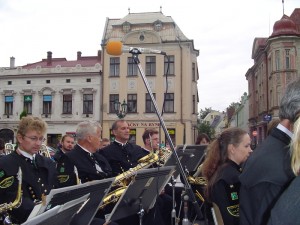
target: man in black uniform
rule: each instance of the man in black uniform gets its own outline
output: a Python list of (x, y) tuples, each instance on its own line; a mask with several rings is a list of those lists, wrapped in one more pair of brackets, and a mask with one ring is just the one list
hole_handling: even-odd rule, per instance
[[(101, 155), (95, 154), (99, 148), (101, 144), (101, 136), (102, 130), (101, 126), (98, 122), (94, 121), (85, 121), (78, 124), (76, 132), (77, 142), (73, 150), (66, 153), (68, 159), (67, 164), (71, 164), (73, 166), (75, 165), (78, 171), (79, 178), (82, 183), (95, 180), (99, 180), (111, 177), (112, 173), (111, 168), (107, 160)], [(98, 218), (94, 218), (92, 224), (103, 224), (105, 221), (102, 214), (97, 214), (96, 217), (102, 217), (102, 219)], [(109, 222), (110, 225), (117, 225), (113, 222)], [(70, 168), (69, 165), (66, 167)]]
[(71, 151), (74, 147), (75, 142), (74, 140), (74, 136), (70, 134), (67, 134), (62, 137), (61, 142), (61, 148), (59, 148), (53, 157), (56, 163), (56, 167), (58, 175), (59, 187), (65, 187), (75, 185), (79, 183), (79, 177), (78, 179), (77, 169), (73, 164), (69, 162), (69, 160), (66, 155), (66, 153)]
[[(114, 122), (112, 126), (112, 131), (115, 137), (115, 141), (110, 144), (99, 151), (99, 153), (103, 155), (109, 162), (112, 168), (113, 173), (115, 176), (120, 174), (126, 171), (137, 166), (139, 162), (137, 161), (148, 154), (142, 147), (128, 142), (130, 135), (130, 129), (127, 122), (121, 119)], [(149, 224), (164, 225), (164, 222), (159, 214), (145, 213), (143, 224)], [(138, 224), (138, 215), (134, 215), (129, 218), (125, 218), (122, 224)], [(154, 207), (158, 207), (156, 203)]]
[[(44, 136), (47, 128), (47, 125), (41, 118), (28, 116), (22, 118), (19, 124), (16, 138), (18, 143), (18, 148), (10, 154), (0, 158), (0, 204), (14, 202), (16, 198), (17, 194), (21, 194), (21, 198), (16, 206), (9, 212), (12, 222), (19, 224), (25, 222), (33, 209), (36, 201), (37, 202), (41, 201), (43, 196), (48, 194), (52, 188), (56, 187), (56, 174), (55, 163), (50, 159), (39, 154), (38, 153), (42, 144), (45, 140)], [(22, 193), (18, 193), (19, 183), (16, 177), (20, 167), (22, 171)]]
[(130, 130), (128, 124), (125, 120), (118, 120), (113, 123), (112, 127), (112, 131), (115, 137), (114, 142), (100, 150), (99, 153), (103, 155), (108, 161), (112, 168), (113, 175), (116, 176), (128, 170), (137, 166), (139, 159), (146, 155), (141, 147), (137, 145), (128, 142), (130, 135)]

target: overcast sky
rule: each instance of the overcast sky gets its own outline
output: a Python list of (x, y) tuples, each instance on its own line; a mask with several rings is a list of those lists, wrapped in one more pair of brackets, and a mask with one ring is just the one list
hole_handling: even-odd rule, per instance
[[(94, 55), (101, 49), (100, 45), (103, 33), (106, 18), (122, 18), (126, 16), (130, 7), (130, 13), (151, 12), (159, 12), (161, 5), (163, 14), (171, 17), (189, 39), (193, 39), (195, 47), (201, 52), (198, 58), (199, 76), (199, 109), (210, 108), (222, 111), (233, 102), (239, 102), (240, 98), (247, 89), (246, 72), (253, 64), (251, 57), (252, 45), (255, 37), (267, 37), (271, 35), (274, 23), (281, 18), (283, 13), (282, 0), (186, 0), (182, 1), (166, 0), (118, 0), (112, 1), (100, 0), (0, 0), (0, 67), (7, 67), (11, 56), (15, 57), (17, 67), (39, 61), (47, 56), (47, 51), (52, 51), (54, 57), (64, 57), (68, 60), (75, 60), (77, 51), (81, 51), (83, 56)], [(300, 7), (300, 0), (285, 0), (284, 7), (285, 14), (289, 16), (295, 8)]]

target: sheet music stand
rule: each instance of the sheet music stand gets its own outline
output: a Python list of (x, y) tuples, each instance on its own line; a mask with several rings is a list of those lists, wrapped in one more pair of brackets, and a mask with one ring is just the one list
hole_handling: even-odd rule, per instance
[(89, 200), (80, 211), (79, 213), (75, 214), (73, 218), (70, 223), (72, 225), (80, 225), (84, 224), (86, 225), (90, 224), (96, 214), (99, 207), (102, 203), (104, 196), (108, 193), (115, 178), (108, 178), (110, 179), (97, 180), (89, 182), (82, 184), (56, 189), (51, 190), (47, 197), (51, 200), (45, 200), (49, 203), (46, 206), (45, 211), (46, 211), (58, 205), (61, 205), (67, 202), (83, 196), (90, 193)]
[[(159, 168), (150, 168), (137, 171), (137, 174), (133, 180), (128, 186), (111, 212), (106, 219), (106, 221), (115, 221), (134, 214), (141, 213), (141, 208), (144, 212), (152, 208), (154, 204), (157, 197), (168, 182), (174, 171), (174, 166), (167, 166)], [(142, 219), (140, 216), (140, 221)]]
[[(205, 152), (206, 146), (202, 145), (178, 145), (175, 150), (177, 154), (180, 161), (181, 165), (189, 171), (195, 171), (202, 160)], [(165, 162), (165, 166), (175, 166), (176, 171), (174, 173), (174, 177), (177, 177), (180, 173), (180, 172), (177, 161), (174, 156), (173, 153), (168, 159), (166, 163)]]
[(83, 205), (86, 201), (88, 201), (89, 194), (87, 194), (83, 196), (82, 197), (72, 201), (68, 202), (61, 206), (58, 205), (45, 212), (34, 217), (30, 219), (29, 219), (24, 223), (21, 225), (54, 225), (52, 224), (59, 225), (66, 225), (70, 223), (74, 215)]

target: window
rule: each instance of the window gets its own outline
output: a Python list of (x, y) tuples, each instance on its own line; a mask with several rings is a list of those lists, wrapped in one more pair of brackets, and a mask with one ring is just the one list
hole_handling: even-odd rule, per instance
[(83, 114), (93, 114), (93, 94), (84, 94), (83, 97)]
[(155, 75), (156, 73), (156, 57), (154, 56), (146, 56), (146, 75)]
[(66, 94), (64, 95), (63, 96), (63, 114), (72, 114), (72, 94)]
[(136, 76), (137, 74), (137, 72), (138, 68), (136, 63), (134, 62), (133, 57), (128, 57), (128, 65), (127, 69), (128, 67), (127, 71), (128, 69), (127, 74), (129, 76)]
[(195, 114), (196, 112), (196, 97), (194, 94), (192, 97), (192, 105), (193, 109), (192, 107), (192, 113)]
[(70, 83), (72, 81), (70, 79), (66, 79), (66, 83)]
[(32, 95), (24, 95), (24, 109), (27, 113), (28, 114), (32, 114)]
[(119, 95), (117, 94), (110, 94), (109, 99), (109, 113), (115, 113), (115, 108), (114, 104), (115, 106), (115, 101), (119, 101)]
[(4, 111), (5, 115), (9, 116), (7, 115), (13, 115), (13, 96), (5, 96), (5, 113)]
[(127, 99), (127, 109), (128, 113), (136, 113), (137, 111), (137, 94), (128, 94)]
[(192, 81), (196, 81), (196, 64), (194, 63), (192, 63)]
[(275, 69), (276, 71), (280, 70), (280, 54), (279, 50), (276, 50), (275, 53), (275, 64), (276, 68)]
[[(165, 56), (164, 59), (164, 74), (167, 74), (168, 71), (168, 74), (173, 75), (175, 74), (174, 61), (174, 56)], [(169, 65), (169, 69), (168, 67)]]
[[(145, 103), (146, 101), (145, 108), (146, 106), (145, 112), (148, 113), (153, 113), (155, 112), (155, 108), (153, 103), (152, 102), (150, 95), (151, 94), (146, 93), (146, 98)], [(153, 94), (154, 98), (156, 97), (154, 92)]]
[(31, 84), (31, 80), (27, 80), (26, 82), (27, 84)]
[(164, 104), (164, 112), (174, 112), (174, 94), (172, 93), (165, 93), (164, 96), (165, 96), (164, 101), (165, 101)]
[(289, 55), (290, 51), (291, 50), (287, 49), (285, 51), (286, 55), (285, 56), (286, 65), (286, 69), (290, 69), (290, 53)]
[(114, 76), (117, 77), (119, 76), (120, 64), (120, 58), (118, 57), (111, 57), (110, 60), (110, 76)]
[(131, 27), (130, 28), (130, 23), (126, 22), (123, 24), (123, 30), (126, 34), (127, 33), (130, 31)]
[[(173, 144), (176, 146), (176, 135), (175, 137), (176, 133), (176, 130), (174, 128), (170, 128), (168, 129), (167, 130), (169, 135), (171, 139)], [(165, 139), (166, 146), (169, 145), (171, 144), (169, 144), (167, 139)]]
[(49, 84), (50, 82), (50, 80), (46, 80), (46, 83)]
[(43, 114), (47, 115), (50, 114), (51, 114), (52, 108), (52, 96), (50, 95), (43, 95)]
[(12, 81), (8, 81), (8, 85), (12, 85)]
[(87, 78), (86, 81), (87, 82), (91, 82), (91, 78)]

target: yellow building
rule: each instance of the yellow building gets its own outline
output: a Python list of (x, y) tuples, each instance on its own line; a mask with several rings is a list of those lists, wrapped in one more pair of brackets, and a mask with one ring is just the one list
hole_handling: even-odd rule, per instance
[[(125, 119), (130, 125), (132, 137), (131, 141), (135, 142), (142, 146), (142, 134), (146, 128), (156, 128), (161, 130), (161, 142), (166, 142), (165, 134), (161, 128), (159, 120), (149, 94), (137, 66), (134, 62), (131, 53), (124, 53), (120, 55), (109, 55), (106, 51), (106, 46), (109, 41), (119, 41), (126, 46), (138, 47), (154, 49), (163, 51), (168, 55), (154, 54), (140, 54), (138, 57), (143, 72), (156, 100), (160, 113), (164, 111), (162, 117), (167, 128), (174, 145), (183, 144), (193, 144), (195, 141), (195, 125), (197, 124), (198, 108), (198, 91), (197, 87), (198, 73), (197, 57), (199, 56), (199, 51), (194, 48), (193, 40), (187, 38), (182, 32), (175, 22), (170, 16), (166, 16), (161, 12), (152, 12), (148, 13), (130, 13), (123, 18), (117, 19), (113, 19), (107, 18), (103, 34), (102, 43), (102, 69), (103, 74), (102, 101), (102, 115), (103, 137), (111, 137), (110, 129), (113, 122), (118, 118), (115, 112), (114, 105), (116, 101), (121, 102), (126, 101), (128, 110)], [(165, 74), (169, 65), (169, 71), (168, 75)]]

